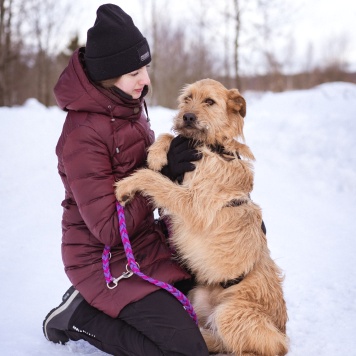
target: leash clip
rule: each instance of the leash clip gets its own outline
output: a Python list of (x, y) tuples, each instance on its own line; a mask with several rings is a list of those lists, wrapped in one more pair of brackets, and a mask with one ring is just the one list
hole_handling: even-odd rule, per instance
[[(116, 288), (120, 280), (130, 278), (134, 273), (130, 268), (128, 264), (126, 264), (126, 271), (122, 273), (122, 275), (116, 278), (113, 278), (111, 282), (107, 283), (107, 287), (110, 289), (112, 289)], [(136, 262), (137, 267), (139, 268), (139, 264)]]
[(110, 289), (112, 289), (116, 288), (120, 280), (129, 278), (134, 274), (132, 270), (130, 269), (129, 268), (128, 264), (126, 264), (126, 272), (123, 272), (122, 275), (116, 278), (113, 278), (113, 280), (111, 282), (107, 283), (107, 287)]

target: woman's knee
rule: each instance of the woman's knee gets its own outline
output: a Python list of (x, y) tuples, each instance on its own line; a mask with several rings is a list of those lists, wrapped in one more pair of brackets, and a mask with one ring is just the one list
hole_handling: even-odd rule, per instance
[[(209, 354), (207, 347), (203, 338), (198, 328), (198, 327), (191, 328), (182, 330), (178, 329), (173, 333), (170, 343), (170, 352), (177, 352), (177, 355), (196, 356), (208, 356)], [(166, 353), (173, 356), (175, 353)]]

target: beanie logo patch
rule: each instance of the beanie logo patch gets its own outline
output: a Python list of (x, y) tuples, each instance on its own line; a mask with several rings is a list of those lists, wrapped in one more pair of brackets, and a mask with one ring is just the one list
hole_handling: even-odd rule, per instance
[(149, 52), (144, 53), (146, 54), (141, 55), (140, 59), (142, 60), (140, 61), (143, 61), (148, 58), (150, 54), (149, 53)]
[(145, 44), (143, 45), (137, 50), (139, 55), (140, 61), (142, 62), (149, 58), (150, 57), (150, 53), (147, 45)]

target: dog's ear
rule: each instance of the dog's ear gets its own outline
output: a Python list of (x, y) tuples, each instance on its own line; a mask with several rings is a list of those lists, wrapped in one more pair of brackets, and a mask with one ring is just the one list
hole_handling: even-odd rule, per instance
[(243, 117), (247, 116), (246, 115), (246, 102), (237, 89), (230, 89), (228, 93), (228, 110), (230, 110), (234, 113), (239, 114)]

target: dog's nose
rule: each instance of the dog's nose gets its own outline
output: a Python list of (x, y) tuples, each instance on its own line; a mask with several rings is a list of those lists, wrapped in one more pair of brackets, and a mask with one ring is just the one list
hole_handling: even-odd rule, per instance
[(187, 113), (183, 115), (183, 119), (186, 124), (194, 123), (196, 120), (196, 115), (192, 113)]

